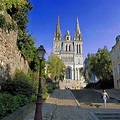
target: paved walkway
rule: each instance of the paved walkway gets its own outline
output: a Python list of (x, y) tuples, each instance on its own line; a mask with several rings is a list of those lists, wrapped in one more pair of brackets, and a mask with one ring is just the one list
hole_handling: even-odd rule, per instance
[[(88, 109), (84, 109), (80, 107), (78, 102), (77, 101), (74, 97), (71, 91), (69, 90), (58, 90), (58, 89), (54, 91), (44, 103), (42, 108), (42, 112), (43, 120), (98, 120), (94, 114), (92, 113), (99, 112), (105, 112), (103, 111), (110, 112), (117, 112), (120, 110), (118, 109)], [(114, 98), (118, 100), (120, 100), (120, 90), (112, 89), (108, 89), (107, 91), (110, 97)], [(34, 109), (33, 112), (28, 115), (24, 120), (34, 120)], [(100, 93), (102, 93), (102, 90), (93, 90)]]
[[(47, 99), (43, 105), (42, 112), (43, 120), (95, 120), (94, 116), (93, 116), (88, 112), (82, 108), (78, 106), (78, 104), (71, 92), (70, 90), (55, 90), (51, 96)], [(34, 120), (34, 111), (28, 115), (24, 120)]]

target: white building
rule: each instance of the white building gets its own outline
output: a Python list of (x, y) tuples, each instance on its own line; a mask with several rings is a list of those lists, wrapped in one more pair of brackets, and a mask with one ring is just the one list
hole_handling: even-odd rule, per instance
[(68, 87), (72, 89), (80, 89), (80, 87), (84, 87), (84, 79), (81, 73), (81, 68), (83, 68), (83, 58), (82, 45), (83, 43), (82, 38), (82, 34), (80, 30), (78, 19), (77, 19), (76, 23), (76, 27), (74, 35), (74, 39), (72, 39), (72, 35), (71, 37), (69, 30), (67, 30), (65, 35), (63, 39), (62, 37), (62, 33), (60, 27), (60, 20), (58, 16), (58, 19), (55, 32), (54, 34), (53, 49), (53, 54), (55, 54), (57, 55), (63, 60), (66, 67), (66, 73), (64, 77), (64, 81), (60, 83), (60, 86), (61, 88)]

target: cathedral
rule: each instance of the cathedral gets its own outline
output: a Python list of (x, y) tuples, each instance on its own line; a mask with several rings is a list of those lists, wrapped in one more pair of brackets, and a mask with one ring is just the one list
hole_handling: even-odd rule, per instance
[(60, 86), (61, 89), (67, 88), (74, 89), (79, 89), (84, 87), (84, 78), (81, 73), (81, 71), (83, 67), (83, 60), (82, 45), (83, 41), (82, 40), (82, 34), (80, 30), (78, 18), (77, 17), (75, 31), (73, 40), (72, 37), (70, 34), (69, 30), (67, 30), (65, 36), (64, 34), (64, 38), (62, 38), (62, 33), (60, 27), (60, 19), (58, 16), (58, 19), (55, 32), (54, 34), (53, 47), (53, 54), (55, 54), (57, 55), (63, 60), (66, 67), (66, 72), (64, 76), (64, 81), (61, 81), (59, 86)]

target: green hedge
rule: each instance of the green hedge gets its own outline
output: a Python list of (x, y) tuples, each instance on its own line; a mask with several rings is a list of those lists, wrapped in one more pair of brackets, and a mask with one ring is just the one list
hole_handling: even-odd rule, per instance
[(31, 98), (29, 98), (24, 95), (20, 95), (12, 96), (11, 94), (7, 93), (0, 93), (0, 120), (3, 116), (4, 117), (16, 110), (20, 107), (21, 107), (28, 104), (29, 103), (33, 102), (32, 96)]
[(47, 87), (47, 91), (48, 93), (52, 93), (54, 89), (58, 88), (56, 87), (56, 83), (55, 83), (49, 78), (46, 79)]
[(27, 96), (27, 97), (31, 97), (31, 96), (35, 91), (32, 85), (33, 84), (31, 84), (26, 81), (18, 80), (20, 81), (16, 80), (12, 80), (14, 81), (9, 80), (7, 81), (1, 85), (1, 88), (2, 92), (7, 92), (13, 95), (21, 94)]

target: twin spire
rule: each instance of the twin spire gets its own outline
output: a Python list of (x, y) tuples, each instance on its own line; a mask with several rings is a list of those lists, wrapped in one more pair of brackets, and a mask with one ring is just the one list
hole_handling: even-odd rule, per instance
[(76, 27), (76, 31), (77, 33), (77, 30), (80, 35), (80, 30), (78, 18), (77, 16)]
[[(58, 19), (56, 29), (56, 33), (57, 35), (61, 35), (60, 23), (60, 19), (58, 15)], [(79, 34), (81, 34), (79, 25), (78, 16), (76, 22), (76, 23), (75, 36)]]
[(58, 15), (58, 19), (56, 29), (56, 34), (61, 34), (60, 25), (60, 19)]

